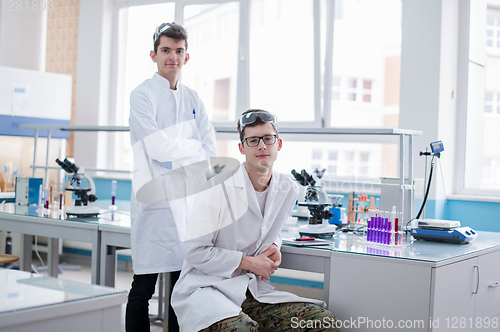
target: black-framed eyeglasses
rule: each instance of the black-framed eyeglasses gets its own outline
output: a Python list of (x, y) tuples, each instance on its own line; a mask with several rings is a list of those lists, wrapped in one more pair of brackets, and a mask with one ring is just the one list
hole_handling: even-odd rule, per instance
[(187, 34), (186, 29), (182, 26), (178, 24), (172, 23), (163, 23), (157, 27), (154, 34), (153, 39), (154, 39), (153, 42), (157, 42), (156, 41), (163, 32), (172, 27), (175, 27), (180, 29), (183, 33)]
[(269, 134), (261, 137), (253, 136), (245, 138), (241, 143), (242, 143), (243, 145), (246, 140), (248, 146), (251, 147), (255, 147), (259, 145), (261, 140), (263, 141), (265, 145), (271, 145), (275, 144), (278, 137), (276, 134)]

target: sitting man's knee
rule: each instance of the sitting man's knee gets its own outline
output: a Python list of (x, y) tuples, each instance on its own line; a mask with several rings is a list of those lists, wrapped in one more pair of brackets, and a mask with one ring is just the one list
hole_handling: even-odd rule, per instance
[(213, 324), (210, 328), (201, 331), (219, 332), (220, 331), (229, 331), (258, 332), (258, 323), (252, 319), (247, 315), (241, 312), (238, 316), (232, 317), (225, 319)]
[(329, 311), (317, 305), (307, 303), (297, 315), (292, 318), (290, 327), (298, 331), (302, 330), (313, 331), (332, 331), (336, 332), (340, 331), (340, 326), (334, 315)]

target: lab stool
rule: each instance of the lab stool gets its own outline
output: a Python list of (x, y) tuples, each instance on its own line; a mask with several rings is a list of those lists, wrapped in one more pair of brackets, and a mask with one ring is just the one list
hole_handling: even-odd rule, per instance
[[(8, 254), (0, 254), (0, 265), (9, 264), (14, 262), (20, 259), (19, 258), (19, 257), (14, 255)], [(9, 266), (5, 266), (3, 267), (7, 267)]]
[(163, 331), (168, 331), (168, 325), (169, 303), (170, 298), (169, 293), (171, 279), (169, 271), (164, 273), (159, 273), (158, 288), (158, 296), (153, 296), (153, 299), (158, 299), (158, 314), (149, 316), (150, 323), (160, 324), (163, 328)]

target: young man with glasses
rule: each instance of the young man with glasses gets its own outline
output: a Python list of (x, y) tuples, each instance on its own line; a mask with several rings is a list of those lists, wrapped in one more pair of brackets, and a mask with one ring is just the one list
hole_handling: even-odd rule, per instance
[(264, 110), (247, 110), (241, 117), (237, 126), (240, 136), (239, 151), (245, 156), (245, 160), (231, 178), (199, 194), (188, 219), (187, 239), (184, 243), (185, 259), (181, 274), (172, 294), (172, 303), (183, 331), (283, 331), (292, 329), (314, 331), (338, 331), (336, 319), (326, 309), (323, 301), (303, 298), (287, 292), (277, 291), (268, 283), (269, 279), (281, 263), (281, 243), (280, 232), (294, 205), (298, 194), (298, 185), (284, 175), (273, 171), (273, 165), (283, 144), (279, 135), (275, 115)]
[[(166, 199), (160, 204), (151, 202), (138, 194), (141, 187), (153, 183), (161, 183), (163, 175), (181, 165), (216, 155), (216, 143), (214, 130), (209, 120), (203, 104), (196, 92), (183, 85), (179, 81), (181, 70), (189, 59), (186, 29), (174, 23), (164, 23), (156, 28), (153, 38), (154, 42), (154, 50), (150, 52), (150, 57), (157, 65), (157, 71), (152, 78), (142, 82), (130, 95), (130, 133), (134, 154), (134, 167), (133, 190), (131, 201), (131, 242), (134, 277), (128, 299), (126, 311), (126, 331), (150, 331), (148, 309), (150, 300), (155, 291), (155, 286), (159, 273), (170, 272), (170, 293), (180, 274), (183, 258), (180, 229), (187, 223), (187, 202), (171, 202)], [(168, 323), (169, 331), (179, 331), (176, 315), (170, 306)], [(147, 182), (142, 179), (151, 180)]]

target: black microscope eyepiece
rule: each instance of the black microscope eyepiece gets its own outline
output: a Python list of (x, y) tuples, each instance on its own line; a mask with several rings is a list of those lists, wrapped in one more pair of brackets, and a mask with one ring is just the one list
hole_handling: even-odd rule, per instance
[(61, 166), (61, 168), (67, 172), (68, 173), (73, 173), (77, 174), (79, 169), (79, 167), (75, 165), (75, 164), (71, 162), (66, 158), (61, 162), (59, 158), (58, 158), (55, 160), (57, 164)]
[(316, 183), (316, 182), (312, 176), (305, 171), (305, 169), (304, 168), (301, 172), (301, 174), (305, 179), (307, 183), (309, 183), (310, 186), (314, 186)]

